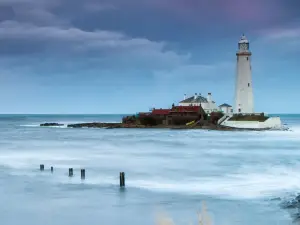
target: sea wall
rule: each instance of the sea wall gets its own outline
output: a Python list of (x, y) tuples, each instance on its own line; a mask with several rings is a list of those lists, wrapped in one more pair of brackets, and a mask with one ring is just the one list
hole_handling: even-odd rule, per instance
[(253, 129), (259, 129), (276, 128), (280, 128), (282, 127), (282, 123), (281, 122), (280, 117), (271, 117), (266, 120), (267, 121), (262, 122), (256, 121), (233, 121), (227, 120), (221, 123), (222, 126), (232, 127), (234, 128)]

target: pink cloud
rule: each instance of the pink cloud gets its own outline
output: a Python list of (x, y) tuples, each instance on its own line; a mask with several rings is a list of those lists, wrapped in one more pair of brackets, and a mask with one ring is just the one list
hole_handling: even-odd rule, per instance
[(296, 27), (292, 28), (276, 28), (264, 30), (259, 32), (263, 39), (268, 40), (275, 40), (273, 41), (279, 40), (277, 41), (286, 40), (290, 40), (295, 39), (299, 40), (300, 36), (300, 27)]
[(287, 15), (288, 10), (285, 6), (283, 1), (277, 0), (205, 0), (163, 0), (165, 1), (157, 0), (153, 0), (148, 2), (156, 7), (169, 11), (179, 16), (197, 19), (202, 19), (207, 21), (205, 22), (209, 22), (209, 20), (227, 20), (237, 22), (265, 22), (272, 21), (278, 19), (283, 16)]

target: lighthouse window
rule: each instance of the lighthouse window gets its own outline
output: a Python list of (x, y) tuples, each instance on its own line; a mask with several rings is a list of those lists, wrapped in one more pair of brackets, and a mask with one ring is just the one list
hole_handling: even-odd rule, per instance
[(249, 60), (249, 57), (247, 57), (247, 60)]
[(248, 83), (248, 87), (250, 87), (250, 83)]

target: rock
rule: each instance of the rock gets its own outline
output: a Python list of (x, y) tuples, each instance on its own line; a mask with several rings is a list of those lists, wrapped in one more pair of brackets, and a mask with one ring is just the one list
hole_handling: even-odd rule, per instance
[(122, 124), (136, 124), (137, 123), (137, 119), (135, 115), (131, 116), (129, 116), (123, 117), (122, 122)]
[(289, 200), (291, 201), (286, 201), (282, 203), (281, 202), (281, 207), (285, 209), (298, 209), (299, 207), (300, 206), (298, 201), (294, 200)]
[(299, 221), (300, 219), (300, 212), (299, 214), (300, 206), (300, 197), (298, 194), (298, 196), (292, 199), (288, 200), (284, 200), (284, 201), (280, 203), (280, 207), (284, 209), (288, 210), (289, 213), (295, 223)]
[(64, 126), (64, 124), (54, 123), (43, 123), (45, 124), (40, 124), (40, 126), (48, 127), (53, 126)]
[(94, 122), (92, 123), (88, 123), (74, 124), (70, 124), (66, 127), (73, 128), (107, 128), (105, 129), (120, 128), (121, 126), (121, 124), (119, 123), (106, 123)]
[[(156, 125), (144, 125), (140, 124), (138, 120), (135, 122), (133, 122), (132, 118), (130, 119), (125, 119), (126, 123), (105, 123), (97, 122), (85, 123), (71, 124), (67, 125), (67, 127), (72, 128), (103, 128), (107, 129), (124, 128), (154, 128), (175, 129), (203, 129), (208, 130), (229, 131), (239, 131), (254, 130), (258, 130), (256, 129), (243, 129), (227, 127), (216, 125), (208, 121), (206, 121), (202, 123), (195, 126), (175, 125), (166, 125), (162, 124)], [(63, 124), (55, 123), (45, 123), (40, 125), (41, 126), (63, 126)]]

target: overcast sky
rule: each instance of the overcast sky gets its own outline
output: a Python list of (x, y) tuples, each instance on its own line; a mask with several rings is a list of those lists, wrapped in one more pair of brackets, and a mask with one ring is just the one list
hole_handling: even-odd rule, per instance
[(250, 48), (253, 53), (252, 62), (255, 111), (271, 113), (300, 113), (299, 97), (300, 93), (300, 4), (299, 0), (140, 0), (0, 0), (0, 113), (134, 113), (140, 111), (148, 111), (149, 107), (168, 107), (182, 99), (184, 94), (192, 95), (196, 92), (206, 96), (210, 91), (218, 105), (224, 103), (233, 104), (237, 43), (243, 32), (250, 41)]

